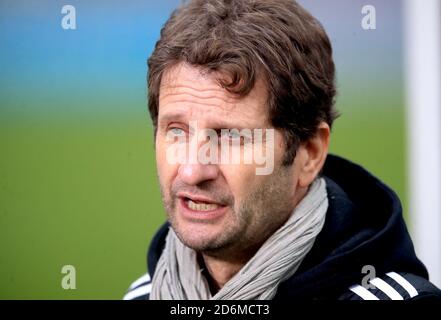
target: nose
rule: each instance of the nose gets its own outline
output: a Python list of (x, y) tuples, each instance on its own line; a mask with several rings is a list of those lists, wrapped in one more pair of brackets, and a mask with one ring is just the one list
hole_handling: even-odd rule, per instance
[[(199, 153), (200, 149), (207, 143), (214, 143), (206, 137), (203, 131), (199, 131), (195, 130), (198, 132), (192, 136), (189, 148), (189, 152), (188, 157), (186, 163), (182, 163), (178, 170), (178, 174), (181, 180), (188, 185), (192, 185), (195, 186), (209, 180), (216, 180), (219, 175), (219, 168), (218, 164), (212, 162), (199, 159)], [(217, 148), (217, 144), (213, 147)]]
[(219, 174), (219, 166), (212, 164), (203, 164), (198, 163), (194, 164), (184, 164), (180, 166), (178, 173), (182, 181), (188, 185), (197, 185), (203, 182), (211, 180), (216, 180)]

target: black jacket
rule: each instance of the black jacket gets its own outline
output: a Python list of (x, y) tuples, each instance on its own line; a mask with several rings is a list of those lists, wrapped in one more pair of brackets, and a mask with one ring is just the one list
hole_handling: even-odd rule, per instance
[[(363, 168), (340, 157), (329, 155), (322, 172), (326, 182), (329, 201), (329, 205), (324, 226), (311, 249), (294, 275), (280, 284), (274, 300), (350, 300), (377, 299), (381, 300), (398, 299), (411, 300), (432, 299), (441, 299), (441, 291), (429, 282), (426, 268), (416, 256), (412, 242), (403, 219), (400, 201), (394, 192)], [(154, 274), (156, 265), (164, 247), (166, 235), (170, 226), (166, 223), (159, 229), (149, 248), (147, 262), (149, 273)], [(151, 286), (150, 277), (147, 273), (133, 284), (125, 298), (130, 299), (147, 299)]]

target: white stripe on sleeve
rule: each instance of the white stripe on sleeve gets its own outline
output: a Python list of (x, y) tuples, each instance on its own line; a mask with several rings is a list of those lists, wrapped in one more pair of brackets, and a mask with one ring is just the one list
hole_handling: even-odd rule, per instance
[(402, 296), (391, 286), (383, 280), (379, 278), (375, 278), (369, 281), (372, 284), (387, 295), (391, 300), (404, 300)]
[(135, 281), (130, 285), (129, 290), (130, 290), (142, 284), (151, 280), (150, 275), (147, 273), (146, 273)]
[(142, 286), (133, 290), (133, 291), (128, 292), (124, 297), (123, 300), (132, 300), (139, 297), (150, 293), (151, 291), (152, 284), (150, 283), (143, 286)]
[(362, 286), (358, 285), (353, 285), (355, 286), (350, 287), (350, 290), (356, 294), (364, 300), (379, 300), (379, 298), (377, 297), (372, 293), (368, 290)]
[(394, 280), (406, 290), (409, 294), (411, 298), (412, 298), (418, 295), (418, 293), (417, 291), (411, 283), (407, 281), (404, 277), (395, 272), (390, 272), (386, 274), (388, 276)]

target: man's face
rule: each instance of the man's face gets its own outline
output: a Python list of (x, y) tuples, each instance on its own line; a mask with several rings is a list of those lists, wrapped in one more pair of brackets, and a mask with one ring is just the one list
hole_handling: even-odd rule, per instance
[[(164, 204), (171, 225), (182, 242), (193, 250), (214, 254), (234, 254), (256, 248), (287, 220), (295, 206), (297, 178), (296, 165), (288, 166), (281, 166), (285, 148), (281, 132), (274, 130), (274, 139), (263, 143), (272, 143), (271, 151), (274, 155), (274, 170), (269, 175), (256, 175), (256, 163), (214, 163), (204, 164), (187, 161), (173, 163), (167, 156), (167, 152), (174, 142), (166, 138), (171, 133), (186, 138), (180, 143), (186, 145), (198, 139), (191, 124), (197, 123), (197, 130), (215, 129), (217, 133), (224, 129), (271, 129), (267, 115), (267, 94), (264, 82), (258, 79), (254, 88), (247, 96), (240, 98), (229, 93), (217, 83), (215, 74), (204, 74), (197, 68), (184, 64), (179, 64), (164, 73), (160, 89), (158, 123), (156, 138), (156, 158), (158, 174)], [(253, 147), (252, 143), (230, 148), (230, 152), (248, 153)], [(197, 148), (201, 148), (202, 143), (196, 142)], [(223, 136), (219, 139), (230, 139)]]

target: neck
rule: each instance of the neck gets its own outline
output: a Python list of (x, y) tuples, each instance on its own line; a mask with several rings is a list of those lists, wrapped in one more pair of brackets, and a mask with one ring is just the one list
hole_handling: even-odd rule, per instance
[(201, 260), (199, 260), (200, 264), (205, 266), (205, 270), (204, 274), (210, 286), (210, 290), (213, 295), (223, 287), (235, 274), (239, 272), (242, 268), (255, 254), (263, 243), (262, 242), (249, 247), (245, 250), (238, 250), (238, 248), (231, 250), (226, 250), (222, 252), (203, 252), (200, 256)]
[(211, 291), (213, 295), (221, 289), (246, 263), (248, 259), (244, 260), (242, 259), (224, 260), (221, 258), (202, 254), (203, 264), (206, 266), (204, 274), (209, 284)]

